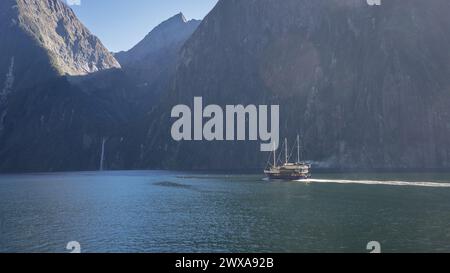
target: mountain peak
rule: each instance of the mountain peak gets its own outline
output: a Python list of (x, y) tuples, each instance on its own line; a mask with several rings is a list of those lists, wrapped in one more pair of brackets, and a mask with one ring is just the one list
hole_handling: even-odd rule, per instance
[(187, 21), (187, 20), (183, 13), (181, 12), (179, 12), (179, 13), (168, 19), (167, 21), (175, 20), (180, 21), (184, 23), (188, 22)]
[(123, 66), (133, 62), (140, 61), (147, 56), (159, 51), (160, 50), (166, 48), (178, 48), (189, 38), (199, 25), (201, 21), (199, 20), (186, 20), (185, 15), (181, 12), (164, 21), (154, 28), (146, 37), (130, 50), (126, 52), (120, 52), (115, 55), (116, 57)]
[[(103, 45), (98, 38), (91, 33), (78, 19), (72, 9), (61, 0), (8, 0), (2, 3), (2, 9), (9, 10), (4, 13), (0, 13), (0, 24), (3, 25), (3, 31), (8, 34), (3, 37), (13, 37), (18, 36), (33, 40), (33, 43), (27, 42), (28, 46), (38, 47), (46, 56), (51, 66), (61, 75), (82, 75), (106, 69), (121, 67), (112, 55)], [(11, 38), (6, 41), (0, 42), (7, 49), (8, 53), (7, 59), (20, 54), (15, 52), (13, 43), (19, 44), (19, 41), (13, 41)], [(28, 61), (24, 58), (24, 62)]]

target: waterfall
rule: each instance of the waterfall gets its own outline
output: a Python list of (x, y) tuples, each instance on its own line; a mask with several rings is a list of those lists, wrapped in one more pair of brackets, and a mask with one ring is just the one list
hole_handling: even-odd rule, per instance
[(104, 169), (104, 158), (105, 148), (105, 144), (107, 139), (106, 138), (102, 138), (102, 146), (101, 150), (100, 165), (100, 171), (103, 171)]

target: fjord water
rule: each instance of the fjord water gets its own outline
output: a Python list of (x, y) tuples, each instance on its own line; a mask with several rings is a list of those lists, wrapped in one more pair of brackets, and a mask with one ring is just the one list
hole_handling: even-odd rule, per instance
[(265, 181), (261, 175), (240, 175), (200, 174), (154, 171), (130, 171), (126, 172), (100, 172), (6, 175), (0, 176), (0, 252), (68, 252), (65, 247), (70, 240), (80, 242), (82, 252), (368, 252), (365, 247), (369, 241), (379, 241), (383, 252), (450, 252), (450, 179), (450, 174), (330, 174), (316, 175), (311, 183), (297, 182), (277, 182)]

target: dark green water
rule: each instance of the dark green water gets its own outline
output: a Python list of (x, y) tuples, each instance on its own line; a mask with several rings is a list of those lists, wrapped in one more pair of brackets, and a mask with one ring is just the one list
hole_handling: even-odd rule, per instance
[(146, 172), (100, 172), (21, 175), (0, 175), (0, 252), (67, 252), (66, 245), (69, 241), (79, 241), (83, 252), (368, 252), (365, 247), (369, 241), (379, 241), (383, 252), (450, 252), (450, 183), (450, 174), (385, 174), (377, 175), (363, 174), (315, 175), (313, 182), (274, 182), (264, 181), (262, 175), (215, 175), (150, 171)]

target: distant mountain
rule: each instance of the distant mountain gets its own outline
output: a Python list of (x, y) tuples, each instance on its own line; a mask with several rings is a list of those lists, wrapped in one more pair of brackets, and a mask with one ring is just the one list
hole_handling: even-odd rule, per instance
[[(102, 44), (98, 38), (91, 34), (87, 28), (79, 21), (72, 10), (63, 2), (59, 0), (1, 0), (0, 5), (0, 53), (0, 85), (4, 89), (18, 88), (32, 85), (36, 82), (51, 78), (55, 75), (81, 75), (112, 68), (120, 68), (119, 64), (112, 55)], [(13, 75), (9, 77), (3, 75)]]
[(316, 162), (315, 166), (343, 168), (421, 168), (450, 168), (450, 80), (450, 2), (446, 0), (398, 0), (382, 1), (381, 6), (369, 6), (366, 0), (261, 0), (255, 1), (221, 0), (183, 47), (176, 75), (173, 81), (174, 87), (153, 117), (154, 122), (149, 130), (146, 154), (148, 163), (159, 167), (191, 169), (262, 168), (268, 157), (260, 152), (257, 144), (245, 142), (174, 142), (170, 135), (170, 109), (179, 103), (192, 105), (193, 96), (203, 96), (204, 104), (279, 104), (281, 108), (281, 135), (294, 139), (297, 132), (303, 136), (305, 158)]
[(163, 22), (153, 29), (146, 37), (130, 50), (125, 52), (120, 52), (114, 55), (124, 67), (150, 61), (157, 56), (154, 56), (162, 51), (167, 52), (171, 50), (179, 48), (192, 34), (197, 28), (201, 22), (200, 20), (193, 20), (187, 21), (183, 14), (180, 13)]
[(197, 20), (193, 20), (187, 21), (183, 14), (180, 13), (163, 22), (152, 30), (146, 37), (130, 50), (125, 52), (120, 52), (115, 55), (126, 73), (135, 80), (140, 87), (148, 87), (152, 89), (154, 95), (161, 93), (165, 90), (175, 71), (176, 66), (180, 49), (197, 28), (201, 21)]

